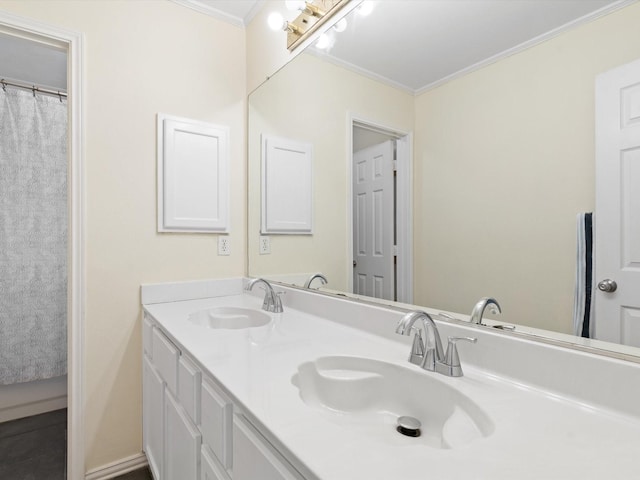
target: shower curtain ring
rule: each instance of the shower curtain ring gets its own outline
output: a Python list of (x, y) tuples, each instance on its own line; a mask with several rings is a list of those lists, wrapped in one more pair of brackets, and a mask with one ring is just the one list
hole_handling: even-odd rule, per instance
[(59, 90), (58, 93), (57, 91), (59, 98), (59, 100), (62, 104), (63, 99), (62, 101), (62, 96)]
[(34, 86), (32, 86), (32, 91), (34, 99), (36, 95), (36, 87)]
[(2, 84), (2, 88), (5, 93), (6, 91), (6, 84), (4, 79), (2, 79), (0, 83)]

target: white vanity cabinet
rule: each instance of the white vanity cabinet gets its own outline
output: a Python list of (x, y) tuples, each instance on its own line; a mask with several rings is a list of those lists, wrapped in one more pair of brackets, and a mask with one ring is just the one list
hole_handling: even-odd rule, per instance
[[(188, 384), (183, 389), (179, 381), (179, 373), (187, 359), (182, 356), (178, 348), (145, 316), (143, 326), (143, 445), (153, 476), (156, 480), (200, 480), (200, 462), (201, 434), (193, 419), (193, 410), (195, 386), (192, 386), (191, 397), (188, 396)], [(179, 397), (179, 390), (183, 390), (186, 398), (188, 407), (184, 408)]]
[(233, 480), (304, 480), (283, 457), (247, 420), (243, 415), (235, 414), (233, 420), (233, 458), (234, 470)]
[(162, 331), (160, 325), (145, 314), (143, 326), (143, 445), (154, 480), (304, 480), (291, 465), (242, 414), (218, 383), (202, 372), (187, 352), (181, 352)]

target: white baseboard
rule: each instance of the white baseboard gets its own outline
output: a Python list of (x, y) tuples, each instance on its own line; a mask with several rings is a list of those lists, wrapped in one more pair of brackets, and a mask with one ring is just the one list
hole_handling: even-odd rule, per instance
[(50, 379), (7, 385), (0, 385), (0, 422), (4, 422), (60, 409), (67, 408), (67, 377), (63, 376)]
[(113, 478), (147, 466), (147, 459), (144, 453), (140, 453), (94, 469), (86, 473), (85, 480), (105, 480)]

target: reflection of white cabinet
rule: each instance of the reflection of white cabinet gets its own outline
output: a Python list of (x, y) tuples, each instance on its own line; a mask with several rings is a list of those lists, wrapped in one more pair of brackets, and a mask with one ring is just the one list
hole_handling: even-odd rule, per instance
[(143, 444), (154, 480), (304, 480), (291, 465), (242, 414), (218, 383), (201, 372), (196, 361), (185, 352), (181, 352), (153, 321), (145, 315), (143, 323)]

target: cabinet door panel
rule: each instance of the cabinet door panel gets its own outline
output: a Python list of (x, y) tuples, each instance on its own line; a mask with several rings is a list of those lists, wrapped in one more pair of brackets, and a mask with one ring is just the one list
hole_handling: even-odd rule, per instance
[(203, 436), (203, 443), (207, 444), (220, 462), (227, 469), (231, 468), (232, 462), (231, 428), (232, 416), (232, 404), (221, 394), (210, 380), (203, 378), (201, 389), (201, 428)]
[(219, 463), (209, 448), (205, 445), (203, 445), (201, 451), (201, 480), (229, 480), (230, 478), (223, 467)]
[(201, 435), (189, 419), (183, 410), (168, 390), (165, 393), (165, 480), (199, 480)]
[(177, 348), (158, 328), (154, 328), (152, 337), (153, 363), (158, 372), (166, 383), (168, 389), (176, 396), (177, 393), (178, 360), (180, 353)]
[(235, 415), (233, 419), (233, 480), (304, 480), (286, 461), (254, 428), (242, 415)]
[(153, 326), (152, 322), (145, 313), (143, 320), (143, 352), (152, 360), (152, 334)]
[(150, 468), (154, 476), (155, 480), (164, 480), (162, 469), (163, 461), (164, 404), (164, 384), (161, 377), (157, 373), (148, 358), (144, 355), (143, 363), (143, 444)]
[(201, 373), (195, 365), (188, 358), (183, 355), (179, 360), (178, 389), (179, 394), (178, 396), (180, 403), (196, 426), (200, 424), (200, 400), (201, 378)]

